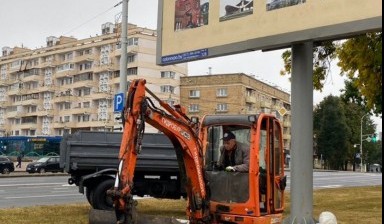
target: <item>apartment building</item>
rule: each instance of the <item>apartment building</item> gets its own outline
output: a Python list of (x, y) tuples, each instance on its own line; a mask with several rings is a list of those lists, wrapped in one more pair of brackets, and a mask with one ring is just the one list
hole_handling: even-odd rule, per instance
[[(111, 131), (116, 123), (114, 118), (113, 101), (114, 96), (119, 90), (119, 77), (121, 50), (119, 24), (105, 23), (102, 27), (101, 35), (79, 40), (72, 37), (46, 37), (46, 46), (32, 50), (20, 47), (2, 47), (2, 55), (0, 59), (0, 136), (35, 136), (40, 135), (44, 136), (61, 135), (65, 133), (73, 133), (78, 130), (100, 130)], [(162, 99), (171, 103), (179, 103), (179, 91), (180, 77), (187, 76), (187, 63), (167, 66), (156, 66), (156, 31), (128, 24), (128, 52), (127, 81), (144, 77), (147, 81), (147, 87)]]
[(291, 125), (290, 100), (290, 94), (270, 85), (258, 80), (251, 76), (242, 73), (224, 74), (182, 77), (180, 80), (180, 103), (186, 107), (188, 116), (199, 116), (201, 119), (204, 114), (251, 114), (263, 112), (273, 114), (282, 122), (283, 128), (283, 136), (285, 149), (289, 151), (291, 137), (290, 133)]

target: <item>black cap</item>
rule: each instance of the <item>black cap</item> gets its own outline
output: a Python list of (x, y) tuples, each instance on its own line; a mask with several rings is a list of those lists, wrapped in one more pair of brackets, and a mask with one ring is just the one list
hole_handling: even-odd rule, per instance
[(232, 139), (236, 139), (235, 135), (231, 132), (225, 132), (223, 136), (222, 140), (227, 141), (231, 140)]

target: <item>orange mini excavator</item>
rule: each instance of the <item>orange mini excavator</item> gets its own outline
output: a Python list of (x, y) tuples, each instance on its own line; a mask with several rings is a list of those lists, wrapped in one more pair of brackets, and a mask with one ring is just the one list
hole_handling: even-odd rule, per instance
[[(161, 100), (145, 87), (146, 82), (143, 78), (131, 81), (123, 114), (124, 130), (119, 155), (119, 165), (114, 188), (107, 192), (113, 197), (116, 217), (118, 223), (136, 223), (141, 218), (137, 215), (136, 204), (131, 192), (134, 185), (133, 180), (137, 157), (140, 154), (145, 122), (167, 135), (174, 145), (178, 159), (180, 171), (187, 194), (186, 213), (190, 223), (231, 224), (235, 223), (250, 224), (282, 223), (282, 214), (284, 207), (284, 191), (286, 184), (286, 178), (284, 174), (283, 145), (281, 124), (277, 118), (269, 114), (210, 115), (205, 115), (200, 121), (196, 118), (190, 118), (186, 116), (182, 107), (178, 105), (172, 106)], [(245, 172), (228, 172), (217, 168), (220, 155), (220, 149), (223, 144), (222, 136), (225, 131), (231, 131), (236, 137), (236, 141), (248, 146), (249, 154), (249, 170)]]

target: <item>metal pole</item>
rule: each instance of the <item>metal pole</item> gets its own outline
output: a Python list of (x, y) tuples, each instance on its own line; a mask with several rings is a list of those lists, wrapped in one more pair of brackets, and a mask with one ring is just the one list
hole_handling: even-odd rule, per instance
[(299, 44), (292, 45), (292, 81), (291, 86), (292, 96), (292, 127), (291, 134), (292, 138), (291, 151), (291, 177), (290, 188), (291, 202), (290, 217), (285, 218), (284, 223), (295, 224), (311, 224), (315, 223), (313, 219), (313, 52), (313, 42), (307, 42)]
[(361, 170), (359, 171), (363, 172), (363, 151), (362, 144), (363, 146), (362, 142), (363, 144), (362, 135), (363, 137), (362, 128), (363, 118), (367, 115), (369, 114), (366, 114), (362, 116), (361, 119), (361, 124), (360, 139), (360, 157), (361, 161), (360, 166)]
[(127, 56), (128, 36), (127, 28), (128, 24), (128, 4), (129, 0), (123, 0), (122, 9), (122, 20), (121, 24), (122, 28), (121, 39), (121, 48), (120, 69), (120, 93), (124, 93), (124, 97), (123, 101), (125, 105), (125, 101), (127, 89)]

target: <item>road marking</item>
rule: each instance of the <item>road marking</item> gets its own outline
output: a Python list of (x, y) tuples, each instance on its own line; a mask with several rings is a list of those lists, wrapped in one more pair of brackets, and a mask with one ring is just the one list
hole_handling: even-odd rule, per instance
[[(56, 191), (51, 191), (51, 193), (57, 193), (55, 194), (66, 193), (70, 192), (72, 191), (64, 190), (59, 191), (61, 190), (54, 190)], [(81, 193), (77, 194), (80, 195), (80, 194)]]
[(319, 186), (319, 188), (339, 188), (344, 186), (342, 185), (327, 185), (323, 186)]
[(70, 188), (64, 187), (54, 187), (53, 190), (67, 190)]
[(25, 186), (39, 186), (54, 185), (62, 185), (62, 183), (34, 183), (30, 184), (25, 183), (21, 184), (6, 184), (0, 185), (0, 187), (10, 187)]
[(36, 198), (51, 197), (58, 197), (73, 196), (78, 196), (81, 194), (63, 194), (59, 195), (43, 195), (27, 196), (11, 197), (5, 197), (5, 199), (17, 199), (32, 198)]

